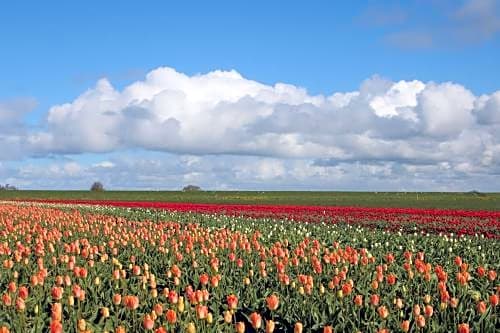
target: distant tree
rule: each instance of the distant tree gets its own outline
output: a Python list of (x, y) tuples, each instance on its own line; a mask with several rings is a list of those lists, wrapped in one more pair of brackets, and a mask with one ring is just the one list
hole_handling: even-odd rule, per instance
[(90, 190), (94, 192), (100, 192), (104, 191), (104, 187), (102, 183), (97, 181), (98, 182), (94, 182), (91, 187)]
[(192, 192), (201, 191), (201, 187), (194, 185), (188, 185), (183, 188), (184, 193), (185, 192)]
[(14, 186), (8, 184), (4, 185), (6, 186), (0, 185), (0, 190), (16, 190), (18, 189)]

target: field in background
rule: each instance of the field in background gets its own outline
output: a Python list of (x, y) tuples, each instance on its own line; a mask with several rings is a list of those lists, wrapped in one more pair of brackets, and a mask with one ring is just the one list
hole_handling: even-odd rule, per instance
[(346, 206), (379, 207), (403, 207), (457, 209), (472, 210), (500, 210), (500, 193), (484, 193), (470, 192), (466, 193), (392, 192), (328, 192), (268, 191), (264, 192), (256, 191), (212, 191), (192, 192), (170, 191), (111, 191), (101, 192), (79, 191), (0, 191), (0, 200), (13, 199), (19, 199), (24, 200), (33, 199), (72, 200), (108, 200), (143, 201), (202, 203), (233, 204), (257, 204), (290, 205)]

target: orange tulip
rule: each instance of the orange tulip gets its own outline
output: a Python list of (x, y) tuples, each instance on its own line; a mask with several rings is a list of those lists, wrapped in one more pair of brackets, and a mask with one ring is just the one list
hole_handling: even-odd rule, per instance
[(294, 329), (294, 333), (302, 333), (303, 329), (303, 324), (301, 322), (297, 322), (296, 324), (295, 322)]
[(196, 314), (198, 319), (206, 319), (208, 312), (208, 307), (204, 305), (199, 304), (197, 305), (196, 306)]
[(499, 298), (497, 294), (494, 294), (489, 297), (489, 301), (491, 305), (492, 306), (494, 307), (498, 305), (499, 303)]
[(379, 295), (376, 294), (372, 294), (370, 297), (370, 302), (373, 306), (377, 306), (379, 303), (380, 299)]
[(395, 303), (395, 304), (398, 309), (402, 309), (404, 305), (403, 302), (404, 301), (400, 298), (397, 298), (394, 303)]
[(103, 307), (100, 309), (100, 313), (103, 318), (108, 318), (110, 315), (109, 308), (107, 307)]
[(126, 308), (127, 308), (130, 310), (134, 310), (138, 308), (139, 306), (139, 298), (136, 296), (130, 295), (126, 295), (128, 296), (124, 296), (123, 301), (124, 304)]
[(17, 286), (15, 282), (10, 282), (8, 285), (8, 291), (12, 293), (16, 292), (17, 288)]
[(179, 300), (179, 297), (176, 291), (172, 290), (168, 292), (168, 299), (171, 304), (177, 304)]
[(181, 272), (182, 273), (180, 268), (176, 265), (174, 264), (170, 270), (172, 273), (172, 275), (178, 278), (182, 277), (181, 276)]
[(235, 331), (238, 333), (244, 333), (245, 331), (245, 326), (244, 322), (237, 322), (235, 325)]
[(416, 318), (416, 322), (418, 327), (422, 328), (425, 327), (426, 323), (425, 318), (423, 315), (417, 315)]
[(219, 283), (219, 279), (215, 276), (213, 276), (210, 278), (210, 282), (212, 286), (213, 287), (218, 287)]
[(389, 315), (389, 312), (386, 306), (380, 306), (377, 310), (377, 311), (379, 315), (382, 319), (386, 319)]
[(155, 313), (155, 314), (159, 316), (163, 314), (163, 305), (159, 303), (158, 303), (154, 305), (153, 310)]
[(344, 283), (346, 284), (343, 284), (342, 288), (343, 296), (345, 296), (349, 295), (352, 291), (352, 286), (348, 283)]
[(404, 320), (403, 322), (402, 320), (400, 327), (403, 332), (408, 332), (410, 327), (410, 321), (408, 320)]
[(79, 331), (81, 332), (86, 330), (86, 321), (83, 319), (79, 319), (77, 322), (77, 326)]
[(361, 295), (356, 295), (354, 299), (354, 304), (357, 306), (362, 306), (363, 304), (363, 296)]
[(267, 306), (269, 310), (273, 311), (277, 309), (279, 305), (279, 298), (276, 294), (272, 294), (266, 298), (266, 300)]
[(62, 307), (61, 303), (53, 303), (51, 307), (51, 317), (52, 321), (62, 321)]
[(125, 327), (121, 326), (119, 326), (115, 329), (115, 333), (126, 333), (126, 331)]
[(414, 305), (413, 309), (413, 313), (415, 316), (419, 316), (421, 312), (421, 309), (419, 305), (417, 304), (415, 305)]
[(262, 324), (262, 319), (261, 315), (256, 312), (252, 312), (249, 317), (251, 323), (253, 328), (258, 330), (261, 326)]
[(63, 288), (59, 287), (53, 287), (51, 291), (51, 295), (54, 300), (60, 300), (62, 297), (63, 292)]
[(393, 285), (395, 284), (397, 279), (395, 274), (390, 273), (392, 274), (387, 275), (386, 280), (389, 285)]
[(60, 321), (56, 321), (52, 320), (50, 324), (50, 332), (53, 333), (63, 333), (63, 327)]
[(486, 312), (486, 303), (483, 301), (479, 301), (477, 304), (476, 308), (478, 312), (478, 313), (483, 314)]
[(273, 320), (268, 320), (266, 321), (266, 325), (265, 332), (268, 333), (273, 333), (275, 328), (275, 324)]
[(228, 295), (227, 298), (226, 298), (229, 309), (234, 310), (237, 308), (238, 301), (238, 297), (236, 295), (232, 294), (230, 295)]
[(166, 313), (166, 318), (168, 322), (168, 323), (172, 324), (176, 323), (177, 319), (177, 315), (175, 311), (171, 309), (169, 309)]
[(9, 306), (12, 305), (12, 300), (9, 294), (6, 293), (2, 295), (2, 301), (5, 306)]
[(29, 292), (27, 287), (25, 286), (21, 286), (18, 293), (19, 297), (23, 299), (24, 300), (26, 300), (28, 298)]
[(24, 299), (20, 298), (17, 298), (16, 301), (16, 309), (21, 312), (25, 310), (26, 307)]
[(113, 303), (113, 304), (117, 305), (121, 304), (121, 302), (122, 298), (120, 294), (114, 294), (112, 299)]
[(209, 281), (209, 277), (208, 274), (205, 273), (203, 274), (199, 277), (199, 281), (201, 285), (207, 285)]
[(462, 324), (459, 324), (457, 329), (457, 333), (469, 333), (470, 331), (469, 325), (465, 323), (460, 323)]
[(432, 317), (433, 313), (433, 307), (430, 305), (425, 305), (424, 310), (425, 316), (428, 317)]
[(154, 326), (154, 321), (148, 313), (144, 318), (143, 321), (143, 325), (144, 329), (148, 330), (152, 330)]
[(328, 325), (326, 326), (324, 326), (323, 331), (323, 333), (334, 333), (333, 330), (332, 326)]

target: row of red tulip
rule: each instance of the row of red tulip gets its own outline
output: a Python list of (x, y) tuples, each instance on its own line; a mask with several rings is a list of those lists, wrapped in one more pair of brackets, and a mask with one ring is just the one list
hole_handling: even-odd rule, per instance
[(491, 238), (500, 238), (500, 211), (475, 211), (439, 209), (391, 208), (321, 206), (254, 205), (212, 204), (178, 203), (133, 201), (57, 200), (40, 200), (37, 202), (65, 204), (94, 205), (121, 207), (155, 209), (183, 212), (193, 212), (207, 214), (224, 214), (232, 216), (242, 216), (256, 218), (286, 219), (304, 222), (345, 223), (381, 228), (388, 230), (398, 230), (402, 228), (409, 232), (414, 227), (421, 231), (435, 233), (450, 233), (470, 235), (478, 234)]

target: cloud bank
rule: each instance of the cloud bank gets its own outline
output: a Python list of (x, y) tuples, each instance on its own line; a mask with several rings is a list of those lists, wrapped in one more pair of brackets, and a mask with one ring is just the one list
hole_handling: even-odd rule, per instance
[[(287, 185), (286, 178), (295, 179), (297, 184), (306, 184), (314, 178), (349, 177), (351, 167), (353, 176), (371, 168), (387, 180), (399, 176), (433, 179), (445, 174), (454, 180), (481, 177), (486, 183), (497, 178), (500, 172), (500, 91), (478, 96), (460, 84), (450, 82), (392, 81), (376, 76), (363, 81), (357, 91), (333, 93), (329, 95), (311, 95), (303, 88), (283, 83), (268, 85), (245, 78), (236, 71), (217, 71), (189, 76), (166, 66), (149, 72), (144, 79), (117, 90), (107, 79), (99, 80), (96, 85), (70, 102), (51, 107), (40, 127), (33, 129), (23, 125), (13, 104), (0, 104), (0, 119), (4, 120), (10, 130), (1, 132), (0, 140), (15, 148), (16, 154), (5, 152), (0, 159), (7, 160), (23, 156), (75, 156), (89, 153), (106, 154), (120, 152), (125, 155), (132, 150), (154, 151), (159, 156), (166, 153), (175, 161), (190, 155), (191, 168), (200, 161), (207, 169), (196, 171), (200, 178), (194, 178), (216, 186), (230, 178), (232, 186), (247, 182), (263, 182), (284, 178), (280, 184)], [(74, 171), (74, 175), (83, 170), (109, 170), (115, 168), (126, 168), (124, 162), (104, 160), (93, 166), (88, 165)], [(182, 176), (192, 173), (189, 166), (183, 168)], [(220, 167), (227, 162), (232, 163), (233, 168)], [(60, 166), (59, 173), (68, 171)], [(464, 187), (475, 185), (461, 182)], [(206, 174), (214, 174), (209, 181)], [(11, 179), (20, 179), (18, 174)]]

